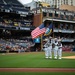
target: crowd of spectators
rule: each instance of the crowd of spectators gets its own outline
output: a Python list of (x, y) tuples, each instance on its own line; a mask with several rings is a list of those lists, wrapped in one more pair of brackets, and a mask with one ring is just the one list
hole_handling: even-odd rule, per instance
[(32, 26), (32, 21), (26, 20), (22, 19), (24, 20), (20, 19), (9, 19), (11, 18), (7, 19), (2, 17), (0, 17), (0, 25), (5, 26), (20, 26), (18, 27), (25, 26)]
[[(36, 51), (41, 51), (38, 49), (39, 50), (35, 49), (39, 47), (40, 48), (39, 45), (41, 44), (37, 44), (35, 43), (30, 39), (29, 41), (28, 38), (24, 38), (26, 39), (0, 39), (0, 53), (6, 53), (15, 52), (19, 53), (24, 52), (32, 52), (38, 50)], [(62, 50), (65, 51), (73, 51), (73, 50), (75, 47), (75, 45), (73, 44), (63, 44)], [(37, 45), (38, 47), (36, 47)]]
[(75, 51), (74, 49), (75, 47), (75, 45), (70, 44), (68, 45), (63, 45), (62, 50), (64, 51)]
[(14, 39), (0, 39), (0, 52), (18, 52), (18, 53), (23, 52), (27, 52), (34, 51), (30, 48), (33, 47), (35, 44), (31, 41), (29, 41), (25, 39), (26, 40)]

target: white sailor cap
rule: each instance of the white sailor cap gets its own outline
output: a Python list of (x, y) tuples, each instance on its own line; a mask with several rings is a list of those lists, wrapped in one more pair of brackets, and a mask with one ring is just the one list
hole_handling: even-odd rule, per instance
[(58, 39), (58, 42), (62, 41), (60, 40), (62, 39)]
[(44, 39), (43, 41), (48, 41), (48, 39)]
[(54, 38), (54, 40), (57, 40), (57, 38)]
[(49, 38), (50, 39), (52, 39), (51, 35)]

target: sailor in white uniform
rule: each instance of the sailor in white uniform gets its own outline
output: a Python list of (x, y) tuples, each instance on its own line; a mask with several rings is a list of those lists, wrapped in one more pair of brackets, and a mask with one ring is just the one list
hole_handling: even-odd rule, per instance
[(58, 42), (58, 59), (61, 59), (62, 57), (62, 46), (61, 39), (59, 39)]
[(56, 41), (52, 44), (52, 49), (54, 53), (54, 59), (57, 59), (57, 55), (58, 49), (58, 43), (57, 38), (53, 39)]
[(48, 50), (49, 54), (49, 58), (52, 59), (52, 39), (51, 41), (52, 37), (49, 37), (49, 45)]
[(48, 37), (48, 39), (45, 39), (46, 43), (44, 45), (45, 57), (46, 58), (52, 58), (52, 50), (51, 41)]
[(48, 58), (48, 39), (46, 39), (44, 40), (45, 44), (43, 45), (43, 49), (45, 52), (45, 58)]

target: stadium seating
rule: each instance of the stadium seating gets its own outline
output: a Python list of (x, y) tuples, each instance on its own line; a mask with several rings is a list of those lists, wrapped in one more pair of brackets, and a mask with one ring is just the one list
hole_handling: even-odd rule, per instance
[[(0, 39), (0, 53), (4, 52), (27, 52), (32, 51), (32, 47), (34, 47), (34, 43), (30, 40), (29, 41), (26, 37), (24, 40), (16, 39)], [(9, 50), (10, 51), (8, 51), (8, 50)]]
[(72, 48), (69, 46), (63, 46), (62, 49), (62, 51), (72, 51)]
[(15, 0), (3, 0), (8, 4), (13, 4), (18, 5), (22, 5), (19, 1)]
[(0, 0), (0, 4), (3, 4), (4, 3), (3, 0)]

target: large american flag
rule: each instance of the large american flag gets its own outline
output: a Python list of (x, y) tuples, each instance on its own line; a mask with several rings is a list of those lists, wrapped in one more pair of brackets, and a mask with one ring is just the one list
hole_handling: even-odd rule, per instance
[(35, 29), (31, 32), (32, 39), (34, 39), (45, 33), (46, 30), (43, 23), (42, 25), (41, 25)]

